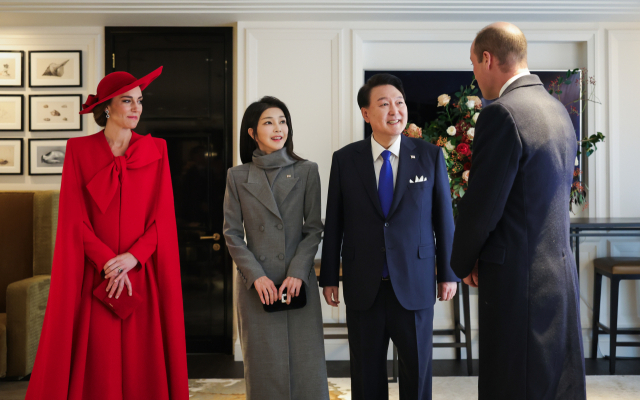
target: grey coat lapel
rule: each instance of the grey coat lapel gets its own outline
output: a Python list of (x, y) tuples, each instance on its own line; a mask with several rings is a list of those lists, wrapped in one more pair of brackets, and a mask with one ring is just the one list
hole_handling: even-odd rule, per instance
[(412, 162), (411, 156), (415, 146), (410, 139), (402, 135), (400, 138), (401, 140), (401, 146), (399, 158), (398, 169), (396, 177), (393, 200), (387, 218), (390, 218), (399, 204), (409, 185), (409, 180), (411, 179), (414, 172), (414, 166), (415, 161)]
[(283, 167), (279, 173), (274, 183), (273, 187), (273, 191), (277, 205), (281, 206), (299, 179), (298, 177), (295, 177), (294, 170), (294, 165), (288, 165), (290, 166)]
[(263, 170), (260, 169), (251, 163), (247, 183), (242, 183), (246, 190), (251, 194), (277, 217), (282, 220), (275, 200), (267, 178)]

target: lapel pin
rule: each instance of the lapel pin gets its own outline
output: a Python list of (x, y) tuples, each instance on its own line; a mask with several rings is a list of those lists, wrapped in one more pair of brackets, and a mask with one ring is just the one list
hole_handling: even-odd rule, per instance
[(411, 155), (411, 159), (415, 159), (415, 155)]
[(291, 175), (287, 175), (287, 178), (291, 178)]

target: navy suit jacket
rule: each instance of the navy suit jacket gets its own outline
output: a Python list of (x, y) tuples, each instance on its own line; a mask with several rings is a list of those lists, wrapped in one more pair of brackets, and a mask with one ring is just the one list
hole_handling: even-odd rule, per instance
[[(385, 258), (388, 264), (391, 282), (399, 302), (407, 310), (418, 310), (432, 307), (436, 299), (436, 257), (437, 259), (437, 282), (459, 282), (450, 267), (451, 251), (454, 231), (449, 182), (443, 154), (440, 148), (421, 140), (401, 136), (400, 153), (393, 200), (387, 218), (383, 214), (378, 196), (370, 138), (346, 146), (333, 154), (328, 194), (320, 279), (320, 286), (338, 286), (340, 261), (342, 255), (344, 294), (345, 304), (353, 310), (368, 310), (372, 305), (379, 290)], [(426, 178), (424, 182), (410, 183), (417, 176)]]

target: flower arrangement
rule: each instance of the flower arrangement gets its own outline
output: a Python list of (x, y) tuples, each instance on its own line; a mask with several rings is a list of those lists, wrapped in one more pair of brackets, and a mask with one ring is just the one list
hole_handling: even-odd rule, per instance
[[(454, 217), (458, 214), (457, 206), (468, 188), (469, 172), (471, 168), (475, 130), (475, 126), (482, 109), (482, 100), (477, 96), (478, 92), (474, 78), (468, 87), (461, 86), (459, 91), (454, 94), (455, 100), (449, 94), (443, 94), (438, 97), (438, 107), (442, 107), (436, 119), (428, 124), (422, 129), (414, 124), (408, 124), (403, 133), (407, 137), (421, 138), (442, 148), (448, 170)], [(579, 85), (579, 98), (571, 100), (564, 104), (569, 114), (584, 115), (588, 102), (600, 103), (595, 96), (595, 81), (594, 77), (588, 77), (586, 69), (568, 70), (564, 77), (559, 77), (551, 82), (548, 88), (550, 94), (563, 103), (562, 91), (569, 85)], [(571, 187), (569, 208), (573, 213), (573, 206), (587, 207), (586, 195), (588, 189), (581, 181), (581, 171), (578, 167), (578, 157), (584, 152), (588, 158), (597, 148), (597, 143), (602, 142), (605, 137), (601, 132), (578, 141), (578, 149), (576, 157), (576, 168), (574, 172), (574, 181)], [(580, 114), (575, 106), (582, 101), (582, 109)]]
[(472, 158), (473, 141), (475, 133), (475, 125), (482, 108), (481, 99), (477, 96), (478, 90), (474, 84), (475, 78), (469, 87), (460, 86), (460, 91), (455, 93), (455, 101), (449, 95), (444, 94), (438, 97), (438, 106), (443, 108), (438, 114), (437, 118), (422, 129), (413, 124), (409, 124), (403, 133), (407, 136), (426, 140), (442, 148), (446, 163), (449, 176), (454, 216), (458, 214), (457, 205), (467, 190)]
[[(588, 76), (587, 68), (577, 69), (567, 71), (565, 77), (559, 77), (550, 83), (548, 87), (549, 93), (563, 103), (569, 114), (573, 114), (584, 115), (587, 106), (590, 101), (596, 104), (601, 104), (595, 95), (595, 88), (596, 82), (594, 76)], [(584, 152), (587, 158), (597, 150), (597, 143), (604, 141), (605, 137), (600, 131), (595, 134), (578, 141), (578, 149), (576, 159), (576, 167), (574, 171), (574, 178), (570, 194), (570, 209), (573, 213), (573, 206), (582, 207), (582, 211), (588, 207), (587, 196), (588, 187), (582, 183), (581, 177), (582, 173), (579, 167), (579, 156)], [(568, 102), (564, 103), (562, 98), (563, 90), (571, 85), (577, 85), (579, 89), (579, 98)], [(581, 114), (575, 106), (581, 102), (582, 104)]]

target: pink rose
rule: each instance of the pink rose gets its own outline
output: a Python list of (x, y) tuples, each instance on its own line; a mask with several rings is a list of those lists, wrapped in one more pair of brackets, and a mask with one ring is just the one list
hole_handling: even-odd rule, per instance
[(414, 138), (422, 138), (422, 129), (415, 125), (412, 122), (406, 130), (407, 135), (406, 136)]

